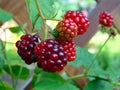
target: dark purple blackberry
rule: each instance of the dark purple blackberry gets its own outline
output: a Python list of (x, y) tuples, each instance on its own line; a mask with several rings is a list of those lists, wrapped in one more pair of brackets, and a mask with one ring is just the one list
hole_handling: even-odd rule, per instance
[(16, 42), (16, 46), (18, 49), (18, 51), (17, 51), (20, 57), (24, 60), (26, 64), (30, 64), (37, 61), (36, 60), (37, 58), (35, 57), (37, 57), (34, 52), (34, 48), (36, 45), (37, 42), (38, 44), (39, 35), (36, 34), (32, 36), (33, 35), (27, 34), (24, 35), (20, 37), (22, 38), (20, 40)]

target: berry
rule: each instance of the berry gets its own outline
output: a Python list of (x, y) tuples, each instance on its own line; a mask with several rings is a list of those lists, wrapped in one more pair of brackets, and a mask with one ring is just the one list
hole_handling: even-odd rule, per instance
[(113, 24), (113, 16), (109, 13), (105, 11), (104, 11), (100, 13), (99, 18), (99, 24), (100, 24), (107, 27), (111, 27)]
[(18, 49), (18, 51), (17, 51), (20, 56), (25, 62), (27, 64), (31, 64), (32, 62), (36, 62), (37, 57), (34, 53), (34, 48), (36, 45), (37, 42), (38, 44), (38, 40), (39, 36), (36, 34), (32, 36), (33, 35), (27, 34), (20, 37), (22, 38), (20, 40), (16, 42), (16, 46)]
[(77, 26), (73, 21), (72, 19), (65, 19), (61, 21), (60, 21), (56, 27), (56, 29), (59, 35), (59, 38), (66, 39), (64, 40), (68, 40), (72, 39), (77, 36), (77, 31), (78, 27)]
[(62, 44), (65, 50), (66, 52), (67, 50), (68, 57), (68, 61), (74, 61), (76, 58), (76, 54), (75, 43), (71, 40), (66, 40), (68, 41), (64, 40), (59, 40), (59, 43)]
[(38, 67), (43, 68), (43, 70), (47, 71), (48, 72), (58, 72), (62, 70), (63, 70), (63, 69), (67, 63), (67, 53), (64, 49), (62, 45), (60, 45), (58, 41), (53, 39), (47, 39), (47, 40), (42, 42), (37, 46), (34, 48), (35, 55), (36, 53), (38, 56), (37, 60)]
[(77, 34), (80, 35), (85, 33), (89, 27), (90, 24), (88, 19), (82, 12), (74, 11), (67, 11), (65, 15), (64, 16), (65, 19), (69, 19), (69, 18), (73, 20), (77, 25), (78, 27)]

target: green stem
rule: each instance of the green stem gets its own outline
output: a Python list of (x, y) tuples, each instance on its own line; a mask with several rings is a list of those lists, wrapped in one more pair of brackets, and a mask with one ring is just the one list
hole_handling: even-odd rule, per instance
[(10, 71), (11, 78), (13, 89), (15, 90), (16, 86), (15, 88), (14, 79), (14, 75), (12, 69), (12, 68), (7, 57), (6, 50), (6, 31), (5, 34), (5, 43), (3, 44), (5, 44), (3, 49), (5, 57), (5, 61), (7, 64)]
[(44, 15), (42, 13), (38, 0), (35, 0), (38, 11), (38, 12), (40, 16), (43, 20), (45, 19)]
[(110, 39), (112, 35), (109, 35), (109, 36), (102, 46), (99, 50), (97, 54), (96, 54), (94, 58), (91, 62), (90, 66), (89, 66), (88, 71), (87, 69), (85, 73), (88, 74), (91, 68), (94, 64), (96, 60), (96, 59), (101, 52), (103, 48), (109, 40)]
[(41, 8), (38, 1), (39, 0), (35, 0), (38, 11), (38, 12), (40, 16), (43, 20), (50, 20), (57, 21), (61, 21), (59, 19), (51, 18), (44, 17), (44, 14), (43, 16)]
[(22, 72), (23, 68), (22, 66), (21, 66), (19, 71), (17, 80), (16, 81), (16, 86), (18, 83), (18, 79), (20, 76)]
[(42, 39), (46, 40), (47, 38), (48, 32), (47, 27), (46, 20), (43, 14), (42, 13), (38, 0), (34, 0), (36, 1), (36, 5), (38, 10), (39, 16), (43, 19), (44, 27), (44, 38)]
[(87, 75), (84, 74), (80, 74), (78, 75), (72, 76), (66, 79), (67, 80), (71, 80), (84, 77)]
[(114, 26), (116, 30), (120, 35), (120, 32), (118, 28), (119, 27), (115, 27), (117, 26), (113, 23), (113, 28)]
[(44, 31), (44, 36), (43, 40), (46, 40), (48, 35), (47, 24), (46, 23), (46, 19), (44, 22), (44, 28), (45, 26)]

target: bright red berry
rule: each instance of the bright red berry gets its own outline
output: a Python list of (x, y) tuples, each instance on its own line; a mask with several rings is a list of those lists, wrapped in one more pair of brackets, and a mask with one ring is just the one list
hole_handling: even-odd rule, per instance
[(64, 16), (65, 19), (69, 19), (70, 18), (71, 19), (77, 24), (78, 28), (77, 34), (80, 35), (85, 33), (88, 29), (90, 25), (90, 23), (88, 19), (82, 12), (74, 11), (67, 11), (65, 15)]
[(68, 40), (72, 39), (77, 36), (77, 31), (78, 27), (77, 26), (73, 21), (72, 19), (65, 19), (61, 21), (60, 21), (56, 27), (56, 29), (59, 35), (59, 38), (66, 39), (64, 40)]
[(47, 40), (42, 42), (37, 46), (34, 48), (35, 54), (39, 55), (38, 56), (37, 63), (38, 61), (38, 67), (43, 68), (43, 70), (50, 72), (58, 72), (62, 70), (63, 70), (63, 69), (67, 63), (67, 52), (65, 51), (63, 46), (59, 44), (60, 43), (56, 40), (52, 39), (47, 39)]
[(99, 18), (99, 24), (100, 24), (107, 27), (111, 27), (113, 24), (113, 16), (109, 13), (105, 11), (104, 11), (100, 13)]
[(20, 56), (25, 62), (25, 63), (30, 64), (33, 62), (36, 62), (37, 57), (38, 56), (34, 54), (34, 48), (36, 45), (37, 42), (38, 44), (38, 40), (39, 36), (37, 34), (33, 35), (33, 36), (29, 34), (26, 34), (20, 37), (22, 38), (20, 40), (16, 42), (16, 46), (18, 49), (18, 51), (17, 51)]
[(75, 43), (71, 40), (66, 40), (68, 41), (64, 40), (58, 40), (61, 45), (63, 45), (63, 46), (65, 50), (66, 52), (67, 50), (68, 57), (68, 61), (74, 61), (76, 58), (76, 54)]

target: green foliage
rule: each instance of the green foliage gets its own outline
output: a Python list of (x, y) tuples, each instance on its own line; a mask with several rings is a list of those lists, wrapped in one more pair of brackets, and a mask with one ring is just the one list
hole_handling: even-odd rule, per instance
[(5, 58), (4, 47), (3, 43), (0, 39), (0, 70), (5, 64)]
[(89, 67), (89, 65), (90, 65), (92, 60), (94, 59), (94, 55), (88, 52), (87, 49), (82, 48), (80, 47), (76, 47), (76, 52), (77, 56), (76, 54), (76, 60), (73, 62), (69, 62), (70, 65), (77, 66), (82, 66)]
[(18, 33), (26, 28), (26, 24), (22, 24), (24, 25), (21, 25), (14, 27), (9, 28), (12, 33)]
[(85, 90), (113, 90), (113, 85), (112, 85), (108, 82), (103, 80), (97, 79), (93, 80), (89, 82), (88, 82), (84, 89)]
[(13, 18), (13, 15), (7, 12), (0, 8), (0, 20), (1, 22), (5, 22)]
[[(35, 90), (68, 90), (66, 89), (71, 90), (81, 90), (79, 89), (75, 86), (72, 84), (65, 81), (59, 74), (55, 73), (49, 73), (42, 70), (38, 68), (36, 68), (35, 71), (35, 75), (32, 82), (34, 88), (32, 89)], [(39, 76), (36, 76), (37, 75)]]
[(6, 82), (3, 82), (1, 79), (0, 82), (0, 90), (13, 90), (11, 86)]
[(55, 80), (51, 80), (49, 79), (47, 80), (42, 80), (42, 81), (37, 83), (35, 86), (36, 87), (32, 89), (34, 90), (80, 90), (80, 89), (73, 85), (69, 83), (63, 83)]
[[(13, 73), (13, 74), (15, 78), (25, 79), (29, 77), (29, 73), (30, 74), (28, 69), (22, 66), (16, 65), (11, 65), (11, 66)], [(11, 74), (8, 66), (5, 66), (4, 69), (8, 74)]]

